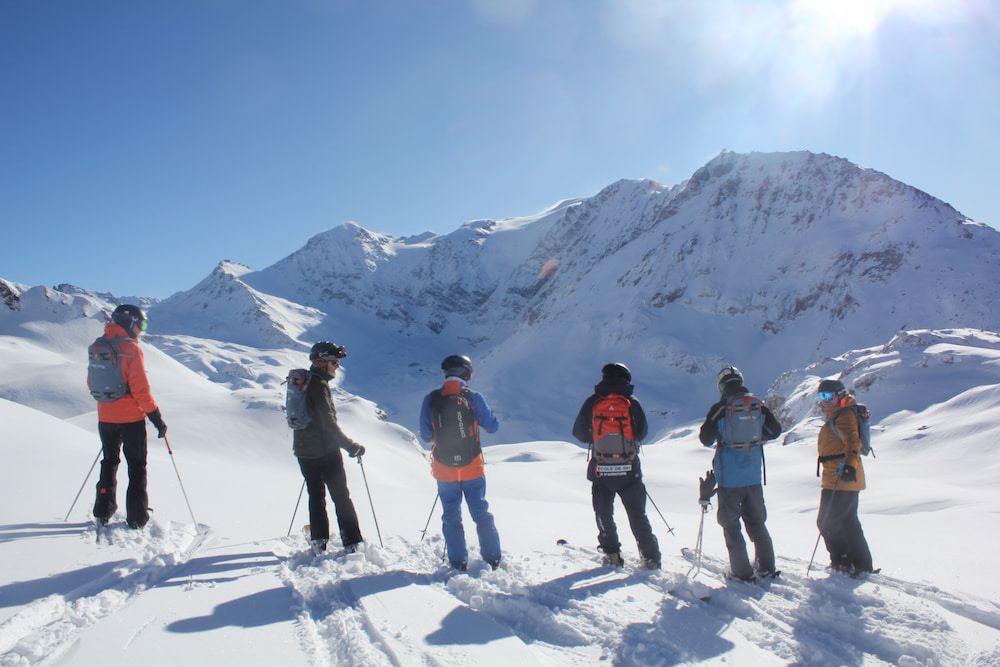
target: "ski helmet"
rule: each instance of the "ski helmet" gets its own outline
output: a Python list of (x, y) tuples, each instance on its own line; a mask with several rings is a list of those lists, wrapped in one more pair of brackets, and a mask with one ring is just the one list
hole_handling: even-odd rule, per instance
[(441, 367), (445, 377), (453, 376), (461, 378), (467, 382), (471, 377), (473, 369), (471, 359), (464, 355), (451, 355), (443, 360)]
[(627, 382), (631, 382), (632, 376), (630, 371), (627, 366), (621, 363), (614, 362), (605, 365), (602, 369), (602, 380), (616, 379), (617, 378), (625, 380)]
[(328, 341), (321, 341), (312, 346), (309, 357), (311, 361), (318, 359), (340, 359), (346, 356), (345, 348)]
[(734, 366), (727, 366), (719, 372), (717, 380), (717, 386), (720, 394), (724, 393), (725, 387), (729, 382), (735, 382), (741, 385), (743, 384), (744, 380), (742, 373)]
[(845, 386), (840, 380), (826, 379), (821, 382), (817, 390), (819, 392), (831, 392), (839, 398), (842, 398), (848, 394), (847, 390)]
[(147, 320), (142, 310), (137, 306), (129, 304), (121, 304), (115, 308), (111, 316), (111, 321), (125, 329), (128, 334), (133, 337), (133, 328), (138, 325), (141, 331), (146, 331)]

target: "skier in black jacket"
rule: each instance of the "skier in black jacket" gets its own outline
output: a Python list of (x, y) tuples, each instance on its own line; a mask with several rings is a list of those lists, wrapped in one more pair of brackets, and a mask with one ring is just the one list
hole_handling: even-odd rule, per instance
[[(661, 557), (657, 539), (653, 533), (645, 509), (647, 494), (643, 481), (639, 459), (637, 453), (628, 460), (615, 465), (606, 465), (592, 455), (588, 463), (587, 477), (592, 483), (592, 500), (597, 522), (599, 546), (604, 553), (603, 561), (607, 564), (618, 566), (623, 564), (617, 530), (613, 516), (615, 495), (620, 497), (626, 510), (632, 532), (637, 542), (643, 566), (653, 569), (659, 569)], [(595, 386), (595, 393), (584, 402), (574, 423), (573, 434), (578, 440), (593, 447), (595, 438), (593, 423), (595, 403), (603, 397), (616, 394), (629, 400), (629, 417), (633, 441), (637, 443), (647, 435), (648, 427), (645, 415), (640, 403), (633, 395), (634, 387), (631, 382), (631, 373), (623, 363), (609, 363), (602, 368), (602, 381)]]

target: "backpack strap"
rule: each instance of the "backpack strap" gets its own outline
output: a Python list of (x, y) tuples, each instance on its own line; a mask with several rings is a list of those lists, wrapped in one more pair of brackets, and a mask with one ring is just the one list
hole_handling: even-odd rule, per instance
[(838, 416), (844, 412), (851, 409), (851, 406), (846, 406), (837, 410), (826, 423), (829, 426), (832, 433), (837, 440), (842, 443), (844, 442), (835, 425), (835, 422)]

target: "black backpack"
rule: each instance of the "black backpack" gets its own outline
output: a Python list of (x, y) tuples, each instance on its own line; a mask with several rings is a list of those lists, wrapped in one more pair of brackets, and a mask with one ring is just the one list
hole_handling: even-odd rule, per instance
[(431, 394), (430, 405), (434, 434), (433, 456), (439, 463), (451, 467), (460, 467), (470, 464), (482, 451), (479, 439), (478, 426), (471, 400), (471, 391), (465, 387), (459, 393), (442, 394), (440, 390), (434, 390)]

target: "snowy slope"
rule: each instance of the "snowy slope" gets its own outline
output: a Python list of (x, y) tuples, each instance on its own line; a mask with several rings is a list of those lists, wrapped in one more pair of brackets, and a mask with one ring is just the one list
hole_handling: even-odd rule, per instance
[[(725, 584), (719, 575), (725, 550), (711, 513), (705, 521), (705, 564), (695, 577), (679, 548), (693, 546), (698, 527), (696, 479), (711, 459), (690, 428), (644, 448), (649, 492), (675, 533), (649, 508), (665, 554), (663, 571), (609, 570), (598, 563), (582, 452), (570, 443), (534, 442), (488, 448), (490, 497), (504, 544), (506, 565), (495, 573), (477, 562), (466, 575), (444, 569), (437, 517), (421, 542), (434, 491), (425, 462), (405, 433), (340, 401), (346, 430), (369, 446), (364, 466), (384, 545), (380, 547), (360, 468), (348, 461), (349, 480), (367, 539), (365, 556), (311, 556), (299, 531), (305, 512), (292, 519), (300, 479), (290, 453), (272, 459), (273, 440), (264, 434), (242, 440), (245, 457), (222, 451), (207, 435), (174, 437), (175, 460), (198, 521), (212, 531), (189, 551), (196, 536), (173, 467), (160, 442), (153, 442), (150, 455), (152, 526), (139, 533), (114, 524), (100, 545), (85, 517), (92, 498), (92, 476), (67, 523), (62, 521), (96, 449), (92, 415), (88, 430), (2, 400), (4, 472), (0, 494), (0, 549), (6, 572), (0, 583), (0, 664), (148, 664), (347, 665), (574, 664), (824, 664), (991, 665), (1000, 659), (1000, 582), (992, 565), (992, 531), (999, 507), (994, 491), (997, 456), (981, 457), (983, 473), (971, 475), (961, 456), (993, 438), (1000, 414), (1000, 388), (993, 384), (882, 426), (878, 461), (866, 461), (872, 488), (863, 494), (862, 517), (878, 562), (886, 573), (865, 583), (820, 571), (804, 576), (815, 533), (816, 482), (812, 475), (814, 448), (773, 445), (768, 458), (768, 501), (782, 578), (764, 585)], [(174, 422), (208, 434), (213, 416), (175, 410)], [(975, 432), (950, 425), (974, 405), (984, 426)], [(151, 379), (166, 397), (173, 394), (169, 373), (151, 367)], [(909, 442), (918, 423), (929, 435), (916, 461)], [(634, 564), (636, 551), (626, 540), (624, 555)], [(51, 484), (33, 483), (44, 474)]]
[[(344, 429), (368, 448), (363, 468), (348, 460), (348, 477), (367, 542), (364, 556), (311, 556), (299, 531), (307, 515), (296, 503), (301, 483), (275, 389), (280, 374), (266, 365), (293, 361), (272, 350), (242, 349), (247, 367), (259, 370), (234, 386), (213, 382), (144, 342), (151, 382), (167, 422), (173, 457), (154, 437), (150, 450), (151, 528), (135, 533), (117, 521), (99, 543), (88, 517), (95, 479), (86, 475), (99, 448), (93, 407), (67, 420), (1, 399), (3, 477), (0, 481), (0, 664), (165, 664), (330, 665), (590, 664), (609, 660), (615, 664), (993, 665), (1000, 659), (1000, 579), (994, 570), (994, 535), (1000, 504), (995, 492), (1000, 456), (988, 444), (1000, 436), (1000, 336), (968, 329), (905, 332), (883, 346), (854, 351), (784, 376), (777, 387), (788, 400), (777, 408), (791, 427), (788, 437), (768, 448), (766, 495), (782, 578), (762, 586), (726, 585), (719, 575), (726, 548), (711, 513), (704, 519), (706, 563), (697, 575), (679, 550), (694, 545), (699, 526), (696, 480), (710, 464), (711, 452), (696, 442), (699, 416), (643, 448), (653, 524), (664, 552), (663, 571), (609, 570), (598, 563), (583, 450), (569, 442), (535, 441), (512, 444), (487, 436), (489, 495), (504, 545), (506, 565), (494, 573), (480, 563), (461, 576), (443, 568), (443, 547), (426, 456), (410, 432), (384, 420), (374, 404), (337, 388), (336, 399)], [(863, 582), (806, 569), (816, 535), (815, 414), (810, 396), (820, 375), (844, 371), (876, 413), (876, 459), (865, 460), (870, 487), (862, 495), (862, 519), (882, 575)], [(51, 331), (43, 345), (81, 349), (97, 324), (92, 318), (31, 322), (30, 331)], [(183, 352), (195, 367), (234, 353), (235, 346), (195, 339)], [(18, 355), (3, 354), (0, 371), (19, 395), (28, 393), (33, 376), (13, 373)], [(85, 375), (83, 355), (66, 359), (68, 378)], [(68, 403), (80, 388), (70, 382), (61, 389)], [(626, 537), (623, 554), (633, 564), (637, 553)], [(4, 345), (20, 344), (22, 337), (3, 336)]]

